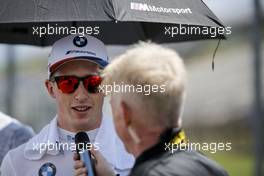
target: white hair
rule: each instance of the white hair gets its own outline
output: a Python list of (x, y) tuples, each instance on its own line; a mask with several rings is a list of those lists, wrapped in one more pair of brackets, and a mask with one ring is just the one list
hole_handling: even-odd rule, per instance
[(107, 66), (103, 73), (104, 80), (103, 85), (113, 85), (113, 83), (119, 84), (123, 83), (131, 85), (140, 85), (142, 86), (147, 85), (159, 87), (164, 86), (165, 91), (151, 92), (151, 94), (147, 95), (137, 92), (121, 92), (112, 94), (112, 96), (118, 96), (120, 100), (124, 101), (133, 107), (146, 115), (145, 120), (153, 125), (169, 127), (181, 126), (181, 114), (183, 110), (183, 105), (185, 94), (186, 74), (183, 62), (179, 55), (171, 49), (163, 47), (160, 45), (152, 43), (140, 42), (120, 56), (114, 59), (112, 63)]

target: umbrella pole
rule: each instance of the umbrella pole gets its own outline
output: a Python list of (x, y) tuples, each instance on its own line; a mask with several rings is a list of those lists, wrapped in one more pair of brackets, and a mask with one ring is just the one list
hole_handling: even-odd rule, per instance
[(264, 174), (263, 168), (264, 162), (263, 160), (264, 156), (264, 129), (263, 131), (264, 121), (263, 107), (262, 96), (262, 77), (261, 79), (262, 74), (262, 70), (261, 49), (261, 37), (260, 32), (261, 24), (260, 26), (261, 20), (261, 5), (259, 0), (254, 0), (254, 11), (253, 28), (252, 33), (253, 31), (253, 48), (254, 62), (253, 66), (254, 76), (254, 108), (253, 107), (254, 115), (254, 120), (255, 142), (255, 152), (256, 156), (255, 161), (255, 176), (263, 176)]

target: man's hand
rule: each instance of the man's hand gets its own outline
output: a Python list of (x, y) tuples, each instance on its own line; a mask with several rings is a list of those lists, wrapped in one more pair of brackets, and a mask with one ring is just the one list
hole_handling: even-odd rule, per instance
[[(105, 159), (101, 154), (100, 152), (93, 149), (89, 151), (91, 152), (91, 153), (94, 158), (95, 170), (97, 176), (115, 176), (115, 174), (113, 170), (110, 165), (109, 165)], [(76, 153), (75, 152), (73, 160), (74, 159), (75, 162), (74, 165), (75, 172), (75, 176), (87, 176), (87, 170), (84, 165), (84, 164), (80, 159), (79, 155)]]
[(77, 176), (87, 176), (87, 172), (88, 173), (86, 168), (85, 168), (84, 164), (80, 159), (80, 158), (79, 154), (75, 153), (74, 154), (74, 158), (73, 156), (74, 162), (74, 170), (75, 168), (74, 175)]

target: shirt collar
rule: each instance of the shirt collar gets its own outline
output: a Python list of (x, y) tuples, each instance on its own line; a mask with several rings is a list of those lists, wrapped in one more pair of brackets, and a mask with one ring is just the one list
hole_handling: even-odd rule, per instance
[[(58, 127), (59, 138), (59, 142), (68, 142), (66, 143), (73, 142), (74, 144), (75, 140), (75, 137), (76, 133), (68, 131), (62, 128)], [(99, 130), (99, 128), (97, 128), (92, 130), (86, 131), (86, 133), (88, 136), (91, 143), (94, 143), (95, 141), (95, 139)]]
[(24, 157), (30, 160), (38, 160), (42, 158), (46, 153), (51, 155), (55, 155), (59, 154), (60, 151), (55, 149), (54, 147), (54, 150), (48, 150), (48, 147), (46, 147), (50, 144), (54, 145), (58, 145), (57, 144), (59, 140), (57, 124), (57, 116), (49, 123), (51, 124), (46, 125), (41, 131), (27, 142), (24, 151)]
[[(121, 169), (129, 169), (133, 167), (134, 161), (134, 157), (126, 152), (123, 144), (117, 135), (114, 128), (113, 122), (111, 117), (105, 117), (103, 116), (101, 124), (95, 138), (94, 145), (96, 142), (98, 147), (99, 145), (99, 150), (109, 163), (114, 167)], [(39, 145), (37, 148), (33, 145), (44, 143), (45, 144), (51, 143), (55, 145), (60, 142), (59, 135), (59, 131), (57, 121), (57, 115), (50, 123), (50, 124), (46, 126), (42, 129), (40, 133), (35, 136), (30, 140), (26, 144), (24, 151), (24, 155), (26, 159), (33, 160), (38, 160), (42, 158), (45, 154), (56, 155), (60, 154), (60, 151), (55, 149), (53, 150), (47, 150), (47, 148), (41, 151)]]

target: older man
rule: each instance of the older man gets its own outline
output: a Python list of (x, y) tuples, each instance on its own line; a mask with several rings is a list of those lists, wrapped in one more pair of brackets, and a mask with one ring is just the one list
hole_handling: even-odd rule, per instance
[(105, 117), (102, 111), (104, 97), (103, 93), (99, 92), (99, 86), (101, 82), (100, 72), (108, 63), (108, 58), (104, 44), (96, 38), (89, 36), (84, 36), (72, 35), (61, 39), (54, 43), (49, 57), (48, 70), (48, 78), (45, 82), (46, 87), (50, 96), (55, 100), (57, 111), (56, 117), (33, 138), (27, 143), (8, 153), (4, 159), (1, 170), (3, 176), (14, 176), (18, 175), (29, 176), (37, 175), (42, 176), (70, 176), (74, 174), (72, 155), (76, 148), (74, 144), (74, 137), (77, 132), (82, 131), (86, 131), (94, 148), (101, 152), (117, 175), (127, 175), (134, 162), (133, 157), (126, 152), (120, 140), (116, 134), (110, 117)]
[[(141, 43), (113, 61), (104, 71), (104, 84), (107, 88), (111, 85), (126, 85), (118, 92), (112, 90), (111, 97), (111, 103), (115, 127), (118, 134), (125, 145), (126, 150), (136, 157), (136, 162), (130, 174), (132, 176), (178, 176), (182, 175), (187, 176), (225, 176), (228, 174), (218, 164), (199, 153), (191, 150), (186, 147), (184, 134), (182, 130), (181, 117), (182, 117), (183, 105), (185, 94), (185, 69), (182, 60), (173, 50), (167, 49), (155, 44)], [(105, 163), (102, 155), (97, 151), (92, 151), (98, 163), (100, 163), (101, 169), (97, 169), (98, 175), (102, 176), (107, 175), (111, 175), (111, 168)], [(75, 175), (85, 174), (86, 170), (81, 162), (76, 159), (75, 166), (76, 170)], [(151, 90), (150, 94), (145, 92), (149, 92)]]

